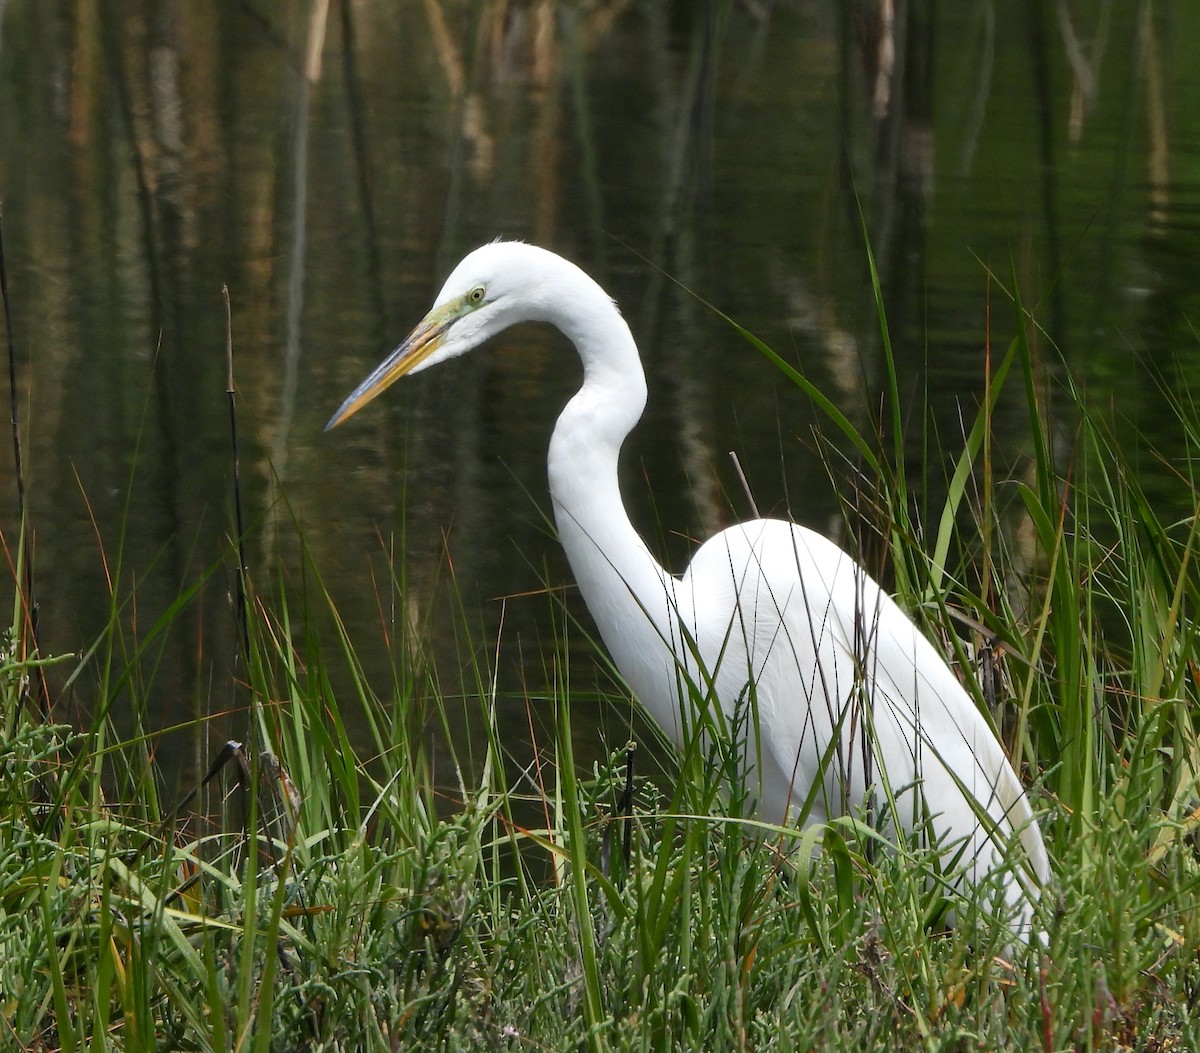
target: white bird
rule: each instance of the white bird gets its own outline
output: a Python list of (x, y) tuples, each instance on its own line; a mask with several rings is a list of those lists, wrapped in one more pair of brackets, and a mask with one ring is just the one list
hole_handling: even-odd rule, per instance
[[(549, 486), (557, 529), (583, 598), (620, 673), (645, 708), (679, 745), (699, 726), (709, 735), (740, 725), (748, 738), (743, 748), (760, 817), (772, 822), (820, 822), (874, 803), (894, 802), (899, 828), (937, 843), (951, 879), (966, 888), (992, 881), (1022, 929), (1028, 928), (1038, 887), (1050, 877), (1045, 845), (1017, 776), (988, 724), (931, 642), (850, 556), (819, 533), (788, 522), (763, 518), (728, 528), (701, 545), (681, 579), (662, 568), (628, 519), (618, 485), (619, 450), (646, 407), (646, 383), (635, 340), (613, 300), (580, 268), (547, 250), (521, 243), (497, 241), (470, 252), (453, 271), (423, 321), (349, 396), (325, 429), (342, 423), (400, 377), (464, 354), (515, 323), (533, 321), (553, 324), (573, 342), (583, 363), (584, 382), (559, 416), (548, 449)], [(699, 716), (708, 700), (716, 700), (707, 724)]]

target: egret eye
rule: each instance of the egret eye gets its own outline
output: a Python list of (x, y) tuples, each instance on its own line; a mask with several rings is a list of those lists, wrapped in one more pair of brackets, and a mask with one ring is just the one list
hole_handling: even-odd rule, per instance
[(480, 285), (471, 289), (467, 296), (467, 302), (472, 305), (480, 305), (484, 300), (486, 291), (484, 286)]

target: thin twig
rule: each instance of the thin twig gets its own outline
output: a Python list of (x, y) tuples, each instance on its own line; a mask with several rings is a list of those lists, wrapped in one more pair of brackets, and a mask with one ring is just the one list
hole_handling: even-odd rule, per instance
[(16, 479), (18, 498), (18, 517), (23, 520), (25, 509), (25, 486), (23, 474), (23, 462), (19, 423), (19, 402), (17, 384), (15, 344), (13, 332), (8, 282), (3, 241), (3, 213), (0, 205), (0, 298), (2, 298), (5, 317), (5, 331), (7, 343), (10, 386), (10, 420), (12, 431)]
[(250, 644), (247, 605), (247, 587), (248, 567), (245, 550), (245, 531), (240, 482), (240, 456), (237, 429), (236, 403), (233, 367), (233, 352), (230, 296), (227, 284), (222, 289), (226, 320), (227, 397), (228, 402), (233, 470), (233, 488), (238, 560), (236, 592), (237, 615), (241, 634), (241, 655), (248, 673), (250, 662)]
[[(10, 420), (14, 453), (14, 464), (18, 504), (18, 519), (22, 536), (24, 582), (22, 604), (24, 620), (28, 630), (27, 647), (21, 657), (29, 657), (38, 654), (38, 611), (34, 596), (33, 554), (32, 533), (26, 518), (26, 493), (21, 440), (15, 342), (3, 238), (3, 210), (0, 202), (0, 299), (3, 303), (10, 381)], [(30, 681), (44, 715), (48, 713), (50, 696), (43, 671), (39, 667)]]

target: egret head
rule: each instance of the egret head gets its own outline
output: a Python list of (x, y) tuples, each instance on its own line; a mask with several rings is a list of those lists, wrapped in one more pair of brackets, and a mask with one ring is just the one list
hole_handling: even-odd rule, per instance
[(401, 344), (352, 392), (326, 426), (326, 431), (343, 422), (403, 376), (466, 353), (509, 326), (522, 321), (543, 319), (548, 260), (564, 263), (543, 249), (517, 242), (496, 242), (480, 247), (466, 256), (450, 274), (430, 311)]

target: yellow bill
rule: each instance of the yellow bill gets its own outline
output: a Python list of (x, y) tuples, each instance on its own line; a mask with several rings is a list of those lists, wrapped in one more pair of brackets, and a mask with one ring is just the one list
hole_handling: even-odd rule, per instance
[(459, 315), (451, 303), (430, 313), (390, 355), (359, 384), (325, 426), (326, 431), (339, 425), (385, 390), (401, 377), (415, 369), (442, 345), (446, 332)]

